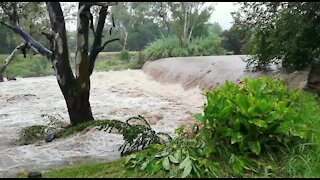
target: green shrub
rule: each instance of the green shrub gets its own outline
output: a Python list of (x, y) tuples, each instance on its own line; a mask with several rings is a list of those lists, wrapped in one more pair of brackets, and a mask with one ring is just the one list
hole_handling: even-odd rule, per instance
[(204, 125), (204, 130), (208, 138), (217, 141), (224, 141), (221, 143), (229, 143), (236, 146), (238, 152), (244, 153), (249, 151), (258, 155), (263, 151), (275, 146), (286, 146), (292, 143), (296, 143), (303, 139), (307, 138), (311, 125), (306, 123), (300, 114), (301, 109), (296, 107), (295, 101), (300, 92), (287, 89), (284, 84), (279, 81), (269, 78), (251, 79), (247, 78), (241, 83), (239, 87), (227, 81), (224, 85), (206, 93), (207, 103), (204, 108), (204, 115), (202, 121)]
[(129, 51), (125, 50), (123, 52), (122, 50), (119, 54), (119, 59), (125, 61), (129, 61), (130, 59), (130, 55)]
[(320, 124), (318, 108), (320, 108), (315, 96), (301, 91), (289, 89), (280, 80), (265, 77), (257, 79), (246, 78), (237, 85), (227, 81), (224, 85), (211, 90), (206, 93), (207, 102), (204, 107), (204, 113), (195, 115), (198, 120), (199, 125), (195, 125), (194, 131), (185, 131), (181, 128), (177, 137), (166, 146), (162, 145), (150, 147), (147, 152), (140, 152), (128, 157), (126, 164), (128, 168), (140, 169), (149, 173), (159, 173), (171, 177), (294, 177), (315, 176), (319, 175), (317, 168), (319, 169), (320, 133), (316, 125)]
[(204, 38), (200, 37), (196, 38), (189, 43), (187, 47), (184, 48), (180, 46), (180, 43), (178, 38), (174, 36), (171, 36), (164, 39), (159, 39), (153, 42), (149, 45), (148, 45), (144, 51), (146, 59), (149, 60), (154, 60), (169, 57), (177, 57), (196, 56), (200, 56), (219, 55), (224, 54), (224, 51), (220, 44), (221, 44), (221, 39), (217, 36), (214, 34), (210, 34), (208, 37)]
[(156, 144), (157, 145), (150, 145), (148, 149), (142, 152), (136, 153), (132, 155), (126, 157), (126, 166), (130, 169), (137, 169), (145, 171), (153, 174), (158, 173), (162, 177), (176, 177), (180, 178), (191, 177), (218, 177), (219, 168), (218, 164), (208, 159), (209, 155), (212, 152), (208, 149), (205, 149), (205, 142), (201, 136), (195, 136), (191, 139), (186, 139), (183, 134), (183, 129), (179, 129), (182, 131), (178, 137), (171, 141), (168, 146)]

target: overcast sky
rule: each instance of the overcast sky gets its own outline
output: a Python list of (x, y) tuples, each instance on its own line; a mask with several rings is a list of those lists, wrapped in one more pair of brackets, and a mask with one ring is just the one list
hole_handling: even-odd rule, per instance
[(216, 2), (215, 9), (215, 10), (210, 19), (210, 22), (218, 22), (222, 28), (223, 29), (229, 29), (232, 25), (233, 20), (231, 15), (230, 13), (238, 10), (240, 6), (234, 2)]
[[(237, 11), (239, 7), (239, 5), (236, 5), (235, 2), (215, 2), (215, 10), (211, 17), (209, 21), (213, 23), (214, 22), (218, 22), (222, 28), (223, 30), (228, 29), (232, 26), (233, 19), (230, 13), (234, 11)], [(66, 26), (67, 24), (67, 29), (70, 31), (75, 31), (76, 29), (76, 23), (74, 22), (67, 21)], [(68, 4), (71, 2), (66, 2), (62, 3), (62, 7), (64, 4)], [(210, 3), (214, 3), (212, 2), (207, 2)]]

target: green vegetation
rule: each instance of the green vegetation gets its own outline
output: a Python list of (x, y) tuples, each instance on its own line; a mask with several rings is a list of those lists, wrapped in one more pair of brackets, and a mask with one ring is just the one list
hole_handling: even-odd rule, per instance
[[(36, 77), (43, 76), (54, 75), (54, 71), (52, 67), (52, 63), (44, 57), (39, 55), (29, 55), (29, 53), (25, 59), (22, 54), (17, 54), (16, 57), (7, 68), (4, 74), (4, 77), (10, 76), (17, 77)], [(95, 66), (95, 70), (100, 71), (118, 70), (135, 69), (141, 69), (141, 68), (145, 62), (141, 52), (137, 53), (138, 52), (131, 52), (125, 51), (123, 52), (116, 52), (114, 53), (110, 52), (106, 53), (102, 53), (98, 57)], [(3, 64), (4, 60), (9, 55), (0, 55), (0, 64)]]
[(224, 50), (220, 47), (221, 39), (215, 34), (211, 34), (207, 37), (200, 37), (196, 38), (189, 43), (186, 47), (182, 47), (179, 42), (178, 38), (174, 36), (163, 39), (160, 39), (152, 43), (146, 48), (144, 52), (145, 54), (145, 58), (148, 60), (156, 60), (161, 58), (172, 57), (177, 57), (196, 56), (200, 56), (219, 55), (224, 54)]
[(114, 129), (123, 135), (124, 140), (125, 140), (124, 144), (120, 147), (121, 155), (128, 154), (140, 150), (144, 149), (150, 145), (148, 144), (162, 144), (172, 139), (170, 136), (164, 133), (156, 133), (151, 127), (147, 121), (141, 116), (133, 117), (129, 118), (126, 122), (115, 120), (97, 120), (84, 122), (73, 126), (68, 126), (53, 116), (46, 115), (49, 117), (50, 123), (47, 125), (36, 125), (27, 127), (22, 129), (19, 134), (19, 137), (16, 141), (20, 144), (24, 145), (34, 143), (44, 138), (46, 134), (49, 130), (54, 134), (56, 138), (64, 138), (71, 135), (89, 128), (97, 127), (100, 130), (108, 131), (110, 133)]
[[(52, 75), (54, 74), (54, 70), (52, 68), (52, 64), (49, 60), (42, 56), (36, 55), (28, 55), (25, 59), (22, 54), (17, 54), (15, 58), (7, 68), (5, 72), (4, 73), (4, 77), (11, 76), (27, 77), (42, 76)], [(8, 55), (0, 55), (0, 64), (2, 65), (5, 59)]]
[(148, 173), (163, 173), (167, 177), (318, 177), (319, 160), (320, 140), (319, 132), (316, 128), (320, 123), (318, 110), (320, 106), (315, 96), (307, 93), (286, 88), (281, 82), (268, 78), (246, 79), (237, 86), (228, 82), (224, 85), (206, 93), (207, 101), (204, 108), (204, 115), (196, 115), (200, 124), (196, 126), (195, 131), (189, 132), (178, 128), (179, 134), (168, 146), (158, 145), (150, 148), (150, 153), (141, 152), (128, 156), (126, 163), (129, 169), (133, 168)]
[(107, 60), (103, 59), (99, 59), (101, 58), (98, 56), (97, 61), (95, 65), (95, 70), (100, 71), (108, 71), (112, 70), (116, 71), (118, 70), (137, 69), (141, 69), (145, 61), (141, 52), (137, 53), (128, 53), (127, 51), (123, 51)]
[[(146, 173), (127, 169), (124, 164), (124, 158), (119, 160), (107, 163), (97, 162), (92, 162), (84, 164), (61, 168), (46, 172), (43, 173), (42, 177), (47, 178), (62, 178), (60, 177), (69, 178), (155, 178), (160, 177), (159, 175), (155, 175), (147, 174)], [(20, 172), (17, 177), (20, 178), (26, 178), (28, 174), (24, 172)]]
[[(106, 163), (91, 163), (45, 172), (43, 177), (319, 177), (320, 159), (320, 131), (316, 129), (320, 125), (319, 112), (320, 105), (318, 97), (306, 92), (287, 88), (281, 81), (265, 77), (257, 79), (246, 78), (237, 85), (226, 81), (225, 85), (211, 90), (206, 93), (207, 102), (205, 104), (203, 114), (194, 115), (198, 120), (191, 129), (177, 128), (177, 136), (167, 144), (150, 144), (148, 148), (129, 155), (117, 161)], [(84, 129), (89, 126), (73, 128), (72, 133)], [(19, 177), (25, 177), (22, 173)]]
[(242, 6), (235, 18), (238, 29), (245, 29), (252, 32), (252, 36), (249, 43), (251, 43), (250, 54), (254, 55), (252, 58), (248, 59), (248, 63), (252, 65), (257, 69), (264, 69), (268, 68), (270, 63), (278, 63), (285, 69), (289, 71), (305, 69), (312, 63), (314, 59), (319, 57), (320, 53), (319, 49), (320, 37), (318, 32), (320, 27), (318, 22), (320, 18), (319, 14), (320, 4), (317, 2), (309, 2), (305, 3), (299, 2), (252, 2), (248, 3), (242, 3)]
[(40, 139), (44, 139), (45, 135), (45, 129), (48, 127), (44, 125), (32, 125), (34, 126), (29, 126), (25, 128), (24, 128), (20, 131), (18, 140), (16, 140), (18, 144), (20, 144), (25, 145), (34, 143), (40, 140)]
[(123, 135), (125, 142), (120, 148), (121, 154), (122, 155), (128, 154), (145, 148), (150, 144), (161, 144), (171, 139), (171, 137), (164, 133), (156, 133), (151, 127), (147, 121), (142, 116), (133, 117), (129, 118), (126, 122), (122, 122), (117, 120), (97, 120), (85, 122), (68, 128), (59, 136), (62, 137), (66, 137), (70, 135), (84, 130), (90, 127), (97, 127), (101, 130), (108, 131), (109, 133), (114, 129)]

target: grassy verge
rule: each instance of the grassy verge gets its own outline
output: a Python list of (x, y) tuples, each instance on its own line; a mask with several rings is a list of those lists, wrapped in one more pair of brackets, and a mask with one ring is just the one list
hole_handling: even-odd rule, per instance
[[(4, 73), (4, 77), (10, 76), (19, 77), (38, 77), (42, 76), (53, 75), (54, 73), (51, 62), (49, 60), (42, 56), (38, 55), (28, 55), (25, 59), (22, 54), (18, 54), (15, 59), (11, 62)], [(0, 55), (0, 65), (2, 65), (5, 59), (9, 55)]]
[[(4, 73), (4, 77), (9, 77), (7, 76), (14, 77), (39, 77), (43, 76), (54, 75), (54, 69), (52, 68), (52, 64), (48, 59), (43, 56), (39, 55), (29, 55), (29, 53), (25, 59), (22, 54), (17, 54), (15, 59), (11, 62)], [(102, 52), (97, 58), (95, 66), (95, 70), (100, 71), (107, 71), (112, 70), (116, 71), (119, 70), (136, 69), (140, 69), (145, 61), (139, 57), (137, 52), (130, 52), (130, 59), (121, 59), (119, 52)], [(2, 54), (0, 57), (0, 64), (1, 66), (8, 55)], [(70, 54), (70, 59), (71, 67), (74, 67), (74, 54)]]
[[(45, 172), (41, 175), (45, 178), (139, 178), (154, 178), (161, 177), (160, 175), (154, 174), (148, 174), (138, 171), (133, 170), (129, 170), (125, 167), (124, 158), (122, 158), (122, 159), (111, 162), (104, 163), (102, 162), (94, 162), (66, 167), (61, 167), (61, 168)], [(25, 178), (27, 177), (27, 173), (20, 173), (17, 177), (21, 178)]]
[(135, 52), (133, 53), (131, 53), (127, 54), (127, 57), (121, 57), (121, 53), (115, 54), (112, 55), (114, 56), (110, 56), (109, 55), (110, 59), (102, 58), (106, 56), (108, 55), (103, 55), (99, 56), (96, 62), (95, 66), (95, 70), (98, 71), (114, 71), (132, 69), (141, 69), (144, 63), (144, 61), (143, 57), (139, 57), (139, 54)]

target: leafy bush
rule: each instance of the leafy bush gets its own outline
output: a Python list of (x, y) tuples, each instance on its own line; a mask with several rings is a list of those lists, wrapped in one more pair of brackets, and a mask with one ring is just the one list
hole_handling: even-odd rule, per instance
[(181, 178), (190, 177), (218, 177), (218, 173), (219, 169), (218, 164), (212, 161), (208, 158), (211, 152), (209, 149), (205, 149), (205, 141), (199, 136), (194, 136), (196, 138), (188, 139), (181, 133), (178, 137), (171, 141), (168, 146), (162, 145), (150, 145), (149, 148), (141, 153), (136, 153), (132, 155), (126, 157), (126, 164), (129, 169), (133, 169), (136, 168), (140, 170), (144, 170), (148, 173), (160, 173), (162, 177), (183, 177)]
[(209, 141), (213, 139), (216, 141), (222, 141), (237, 146), (236, 151), (243, 153), (251, 151), (258, 156), (262, 151), (278, 145), (284, 146), (290, 143), (297, 143), (299, 140), (307, 138), (311, 125), (306, 123), (300, 114), (301, 109), (296, 106), (295, 101), (300, 92), (287, 89), (280, 81), (268, 78), (262, 78), (257, 80), (248, 78), (241, 82), (239, 87), (227, 81), (224, 86), (220, 87), (206, 93), (208, 103), (204, 106), (204, 115), (202, 121), (204, 125), (204, 130)]
[[(199, 121), (191, 132), (179, 129), (179, 135), (167, 145), (159, 145), (151, 146), (147, 151), (139, 152), (128, 157), (126, 162), (127, 167), (152, 173), (162, 174), (168, 177), (270, 177), (302, 174), (301, 169), (307, 163), (314, 164), (302, 172), (306, 173), (317, 172), (319, 156), (312, 157), (311, 153), (317, 155), (320, 149), (319, 143), (320, 135), (318, 130), (312, 128), (314, 124), (320, 124), (318, 109), (320, 107), (314, 96), (301, 91), (289, 89), (280, 80), (264, 77), (256, 79), (247, 78), (234, 84), (227, 81), (224, 85), (211, 90), (206, 93), (207, 102), (204, 107), (204, 113), (195, 115)], [(297, 162), (295, 166), (290, 165), (293, 161)]]
[(209, 36), (205, 38), (201, 37), (196, 38), (189, 43), (187, 47), (184, 48), (180, 46), (179, 39), (175, 36), (171, 36), (163, 39), (159, 39), (153, 42), (149, 45), (146, 48), (144, 52), (147, 60), (154, 60), (162, 58), (171, 57), (177, 57), (196, 56), (200, 56), (219, 55), (224, 54), (224, 52), (223, 48), (221, 48), (220, 44), (221, 40), (218, 36), (214, 34), (210, 34)]
[(129, 51), (125, 50), (123, 52), (122, 50), (119, 54), (119, 59), (125, 61), (129, 61), (130, 59), (130, 55)]

